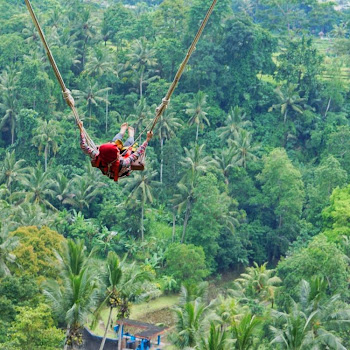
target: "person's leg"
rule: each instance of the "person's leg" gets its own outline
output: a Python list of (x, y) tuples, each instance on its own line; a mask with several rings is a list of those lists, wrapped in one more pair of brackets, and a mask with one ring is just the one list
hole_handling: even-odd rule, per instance
[(128, 138), (126, 142), (124, 144), (125, 147), (128, 147), (134, 144), (134, 136), (135, 132), (133, 127), (129, 126), (128, 129)]
[(123, 123), (121, 126), (120, 132), (115, 135), (115, 136), (112, 140), (114, 143), (117, 140), (122, 140), (126, 131), (126, 130), (128, 127), (128, 123)]

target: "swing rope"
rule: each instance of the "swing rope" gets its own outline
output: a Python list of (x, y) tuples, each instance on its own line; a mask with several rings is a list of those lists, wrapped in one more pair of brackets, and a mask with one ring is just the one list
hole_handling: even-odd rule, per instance
[(77, 110), (75, 106), (75, 102), (73, 96), (72, 98), (71, 92), (66, 86), (55, 61), (47, 42), (42, 29), (32, 7), (30, 0), (25, 0), (26, 5), (34, 23), (35, 27), (36, 27), (42, 42), (55, 75), (61, 87), (62, 92), (65, 100), (68, 105), (71, 109), (77, 125), (85, 137), (88, 145), (95, 150), (98, 150), (95, 144), (84, 128), (81, 121)]
[(155, 117), (144, 130), (140, 133), (138, 137), (135, 141), (134, 144), (138, 141), (145, 132), (147, 130), (153, 131), (154, 128), (164, 112), (170, 103), (170, 99), (186, 67), (189, 60), (196, 48), (196, 46), (209, 19), (212, 13), (217, 2), (217, 0), (213, 0), (212, 4), (208, 10), (206, 15), (192, 43), (189, 48), (187, 53), (176, 74), (173, 81), (161, 103), (156, 109), (155, 112), (156, 113)]

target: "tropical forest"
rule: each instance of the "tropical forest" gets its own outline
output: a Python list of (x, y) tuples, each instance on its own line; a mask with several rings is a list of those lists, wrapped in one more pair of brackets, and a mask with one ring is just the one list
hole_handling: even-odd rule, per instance
[[(111, 349), (220, 350), (350, 350), (350, 0), (0, 0), (0, 350), (107, 350)], [(121, 153), (120, 133), (135, 137), (129, 149), (124, 136), (126, 156)], [(105, 148), (118, 154), (101, 167)], [(137, 158), (143, 162), (140, 169), (127, 167), (128, 160)], [(84, 141), (93, 146), (91, 151), (82, 150)]]

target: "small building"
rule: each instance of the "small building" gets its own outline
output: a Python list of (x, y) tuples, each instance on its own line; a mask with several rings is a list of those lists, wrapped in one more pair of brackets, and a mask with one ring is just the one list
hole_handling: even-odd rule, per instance
[[(122, 344), (122, 349), (135, 349), (139, 350), (162, 349), (161, 336), (169, 327), (162, 327), (147, 323), (129, 319), (117, 320), (117, 324), (114, 329), (118, 335), (120, 325), (123, 327), (121, 339), (123, 343)], [(125, 328), (129, 329), (125, 332)]]

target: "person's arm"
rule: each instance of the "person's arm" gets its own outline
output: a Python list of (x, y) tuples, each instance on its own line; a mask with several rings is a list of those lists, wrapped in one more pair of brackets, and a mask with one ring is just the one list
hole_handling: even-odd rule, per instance
[(132, 154), (129, 157), (122, 159), (121, 160), (123, 168), (128, 166), (133, 162), (139, 158), (142, 154), (144, 154), (149, 141), (151, 140), (153, 136), (153, 132), (148, 132), (146, 141), (138, 148), (136, 152)]
[(84, 134), (82, 129), (80, 129), (80, 146), (84, 153), (88, 155), (91, 159), (93, 161), (96, 159), (99, 154), (99, 151), (94, 149), (87, 144), (85, 135)]

